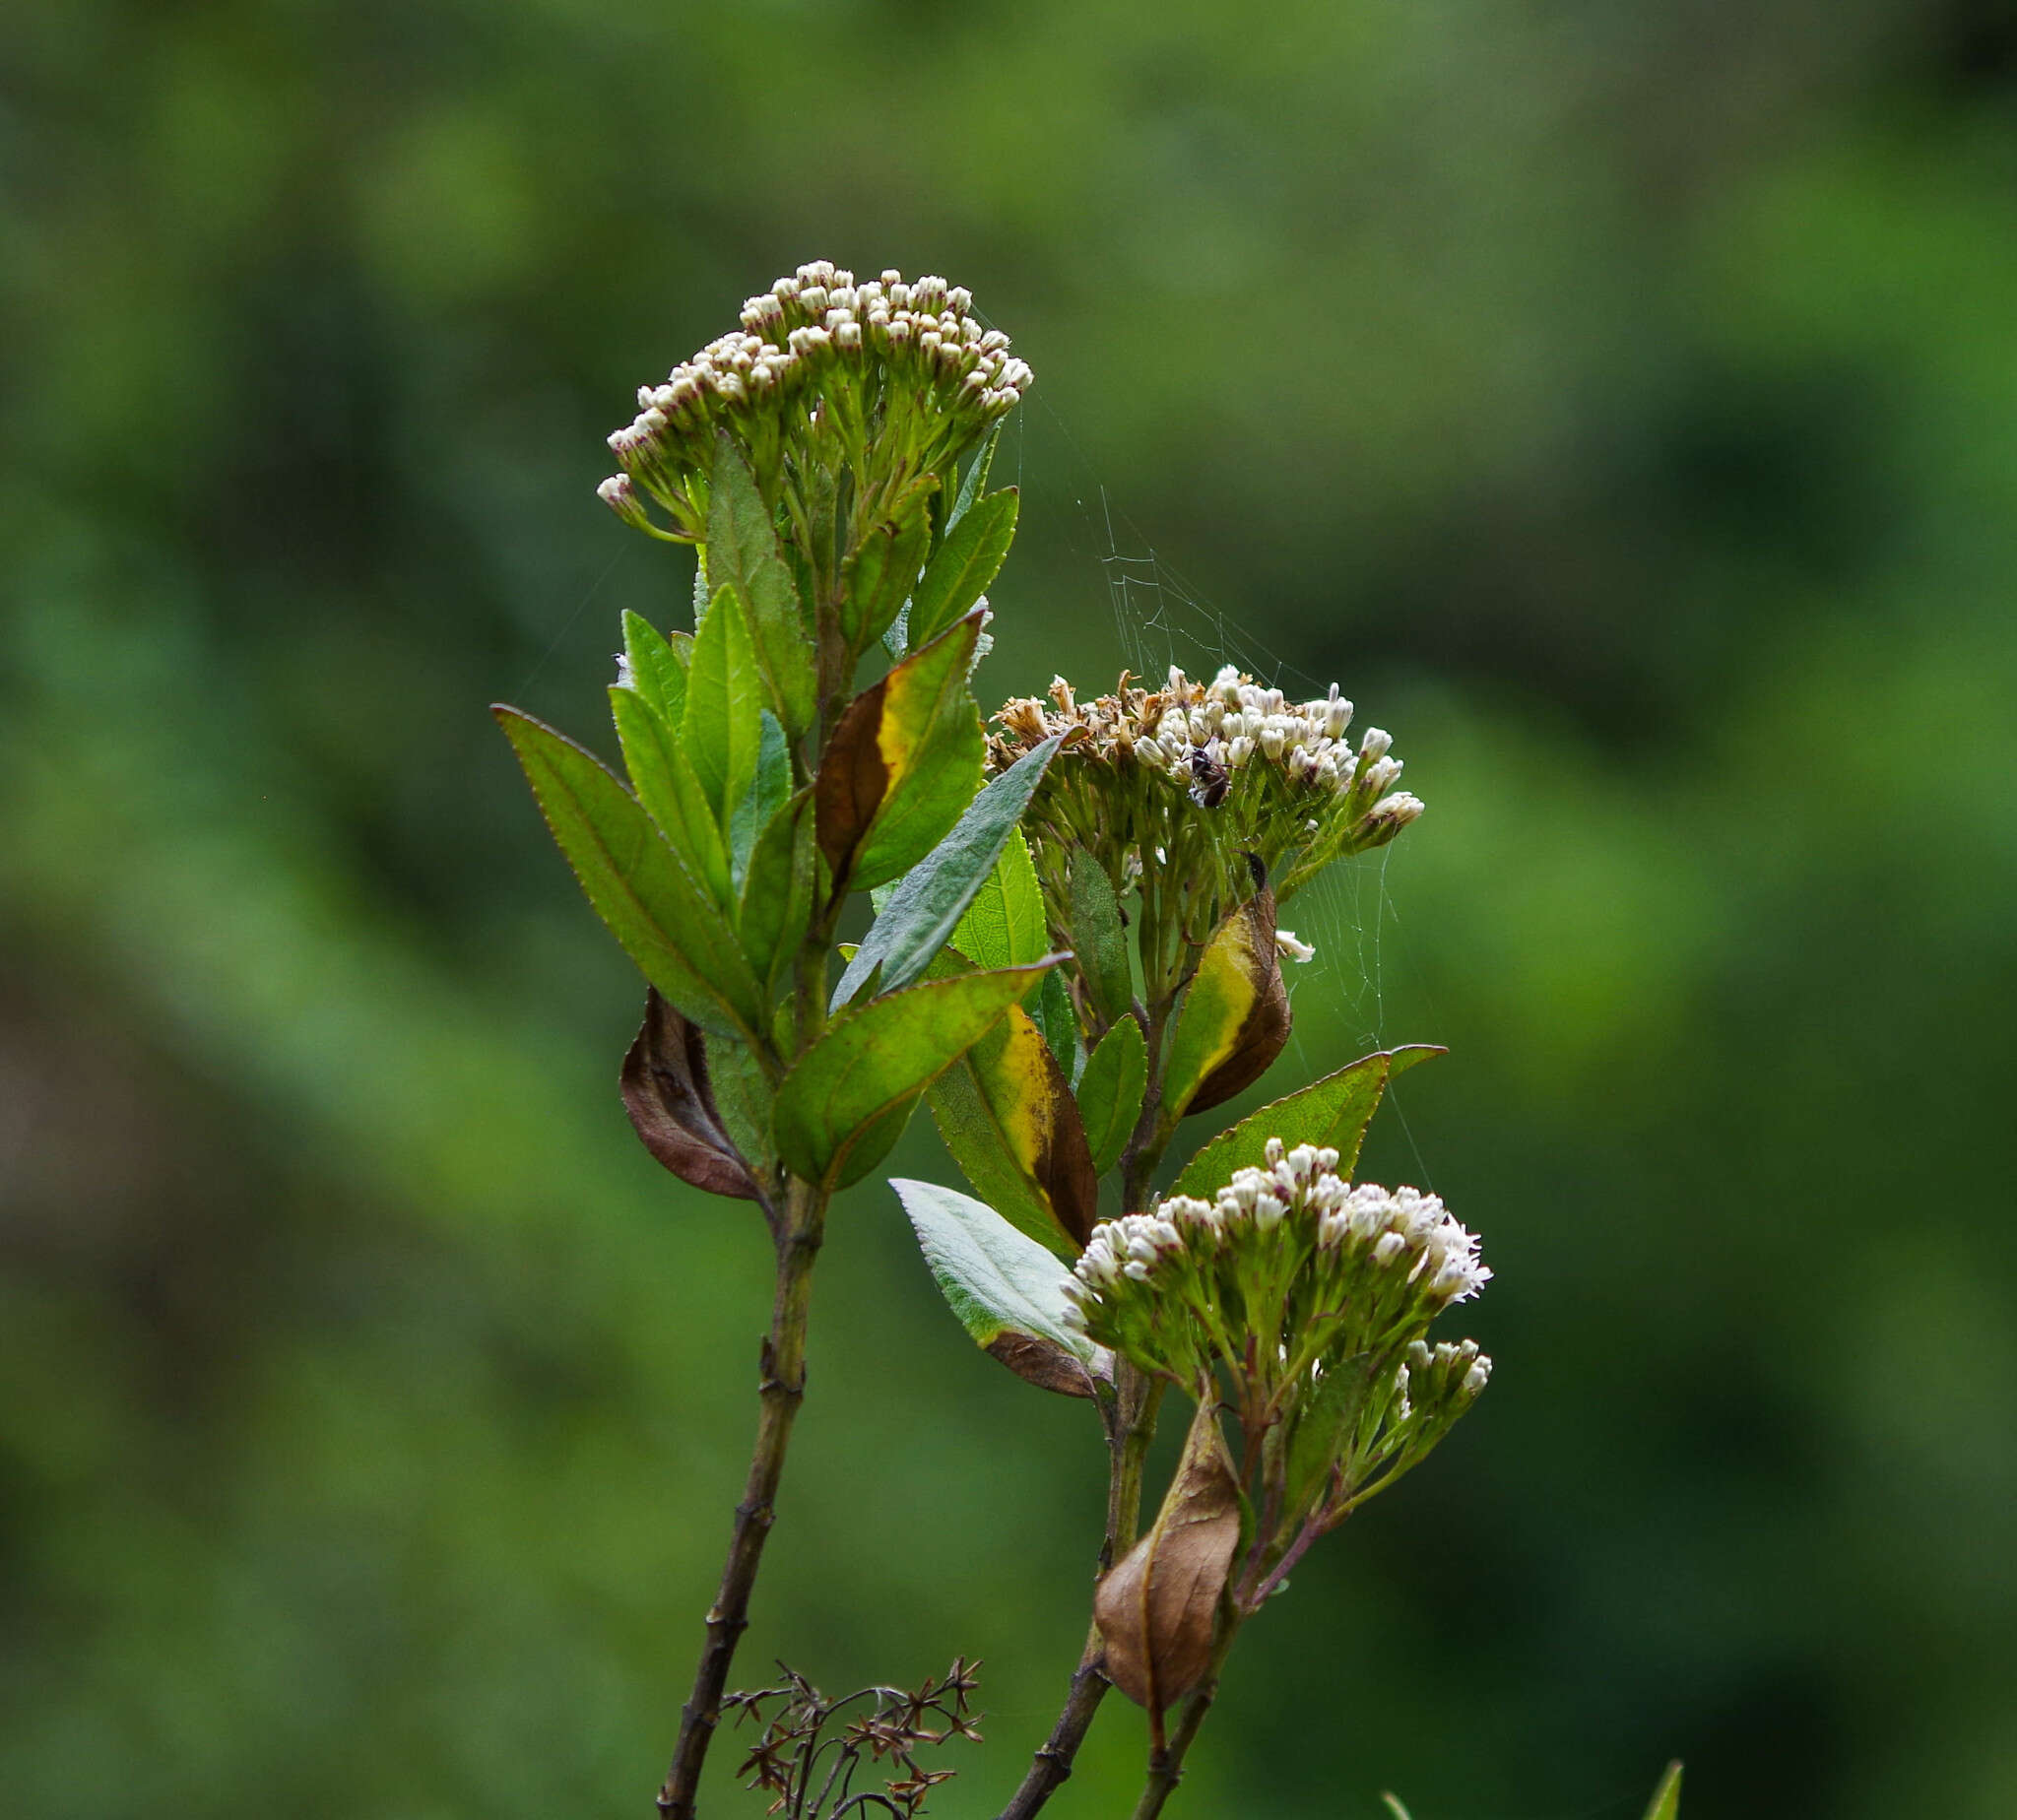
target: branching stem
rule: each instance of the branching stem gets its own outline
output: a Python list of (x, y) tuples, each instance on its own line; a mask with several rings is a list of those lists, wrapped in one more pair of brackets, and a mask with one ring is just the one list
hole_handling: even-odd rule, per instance
[(758, 1429), (718, 1592), (706, 1618), (705, 1637), (668, 1774), (656, 1801), (664, 1820), (692, 1820), (702, 1767), (720, 1718), (721, 1705), (736, 1648), (747, 1626), (749, 1600), (771, 1524), (792, 1427), (804, 1396), (806, 1340), (813, 1268), (822, 1241), (827, 1196), (794, 1177), (789, 1187), (783, 1223), (777, 1235), (777, 1270), (772, 1322), (761, 1351)]
[(1165, 1745), (1151, 1754), (1147, 1778), (1141, 1795), (1134, 1811), (1133, 1820), (1155, 1820), (1183, 1778), (1185, 1758), (1216, 1695), (1217, 1673), (1215, 1665), (1211, 1673), (1184, 1700), (1178, 1723)]

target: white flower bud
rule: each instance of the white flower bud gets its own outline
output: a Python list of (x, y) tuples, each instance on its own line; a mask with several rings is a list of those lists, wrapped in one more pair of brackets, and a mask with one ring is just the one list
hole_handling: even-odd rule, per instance
[(1399, 792), (1385, 798), (1375, 804), (1369, 813), (1371, 819), (1399, 826), (1409, 824), (1423, 813), (1425, 806), (1419, 799), (1406, 792)]
[(1399, 776), (1401, 769), (1401, 761), (1383, 755), (1366, 766), (1360, 774), (1360, 783), (1367, 792), (1376, 796), (1385, 794), (1393, 781)]

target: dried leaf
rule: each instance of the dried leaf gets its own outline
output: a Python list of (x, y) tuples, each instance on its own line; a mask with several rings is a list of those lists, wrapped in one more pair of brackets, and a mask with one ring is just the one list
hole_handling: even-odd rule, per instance
[(1241, 1528), (1240, 1495), (1210, 1399), (1200, 1404), (1175, 1476), (1153, 1528), (1098, 1583), (1093, 1611), (1105, 1645), (1105, 1674), (1129, 1697), (1151, 1712), (1164, 1710), (1194, 1688), (1209, 1670), (1219, 1604), (1237, 1552)]
[(986, 739), (966, 682), (982, 624), (978, 609), (900, 664), (854, 701), (840, 717), (821, 756), (816, 792), (817, 837), (837, 889), (873, 887), (897, 877), (922, 860), (951, 829), (980, 788)]
[(634, 1129), (651, 1154), (681, 1180), (714, 1195), (761, 1202), (762, 1194), (752, 1172), (726, 1133), (715, 1105), (702, 1033), (653, 989), (649, 990), (643, 1023), (625, 1058), (620, 1076), (620, 1094)]
[(1170, 1127), (1183, 1115), (1204, 1111), (1231, 1098), (1259, 1079), (1279, 1054), (1290, 1032), (1290, 1011), (1275, 953), (1275, 906), (1272, 891), (1264, 885), (1251, 900), (1230, 914), (1210, 942), (1183, 1001), (1165, 1073), (1163, 1119)]

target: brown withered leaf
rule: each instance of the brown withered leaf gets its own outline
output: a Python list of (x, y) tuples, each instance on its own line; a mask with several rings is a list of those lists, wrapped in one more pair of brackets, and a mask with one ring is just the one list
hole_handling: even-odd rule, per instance
[(987, 610), (979, 607), (893, 666), (886, 675), (850, 704), (835, 725), (822, 752), (815, 791), (815, 828), (818, 845), (832, 875), (834, 891), (872, 888), (910, 870), (955, 825), (982, 785), (986, 736), (966, 682)]
[(1265, 886), (1238, 914), (1246, 922), (1248, 941), (1245, 962), (1258, 993), (1241, 1023), (1229, 1056), (1202, 1079), (1186, 1110), (1192, 1114), (1207, 1110), (1234, 1097), (1261, 1078), (1286, 1045), (1291, 1029), (1292, 1015), (1276, 950), (1275, 932), (1276, 905), (1271, 888)]
[(653, 988), (649, 991), (643, 1023), (625, 1058), (620, 1076), (621, 1097), (634, 1129), (651, 1154), (681, 1180), (717, 1196), (762, 1201), (761, 1189), (720, 1122), (711, 1092), (702, 1034)]
[(1173, 1483), (1152, 1529), (1099, 1582), (1093, 1610), (1105, 1647), (1105, 1673), (1127, 1696), (1151, 1712), (1163, 1711), (1194, 1688), (1210, 1667), (1217, 1610), (1237, 1550), (1241, 1527), (1240, 1495), (1209, 1399), (1199, 1406)]
[(1111, 1355), (1102, 1352), (1090, 1369), (1076, 1356), (1047, 1338), (1007, 1329), (983, 1346), (986, 1352), (1031, 1385), (1064, 1395), (1090, 1398), (1096, 1394), (1092, 1375), (1105, 1365), (1103, 1377), (1111, 1377)]
[(878, 740), (886, 685), (879, 682), (849, 704), (829, 736), (820, 760), (815, 789), (816, 835), (819, 848), (832, 875), (836, 891), (843, 885), (850, 859), (886, 795), (890, 775)]

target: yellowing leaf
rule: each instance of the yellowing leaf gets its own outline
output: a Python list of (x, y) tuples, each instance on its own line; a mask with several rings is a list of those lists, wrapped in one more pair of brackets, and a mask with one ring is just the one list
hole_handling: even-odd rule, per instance
[(772, 1118), (779, 1154), (796, 1175), (831, 1188), (866, 1172), (855, 1150), (879, 1157), (895, 1139), (916, 1097), (1034, 984), (1054, 956), (1036, 965), (934, 980), (877, 1000), (841, 1017), (793, 1068), (779, 1087)]
[(900, 663), (849, 706), (836, 725), (821, 757), (817, 786), (817, 833), (836, 888), (871, 888), (897, 877), (922, 860), (955, 824), (981, 786), (986, 738), (966, 682), (981, 627), (978, 611)]
[(1275, 955), (1273, 895), (1265, 885), (1251, 901), (1232, 912), (1214, 935), (1182, 1001), (1164, 1075), (1162, 1118), (1166, 1130), (1187, 1114), (1203, 1111), (1236, 1095), (1260, 1077), (1285, 1045), (1290, 1027), (1290, 1013)]
[(1098, 1178), (1076, 1103), (1042, 1033), (1022, 1007), (1014, 1006), (938, 1080), (931, 1095), (934, 1114), (946, 1146), (981, 1196), (1021, 1230), (1066, 1260), (1077, 1257), (1089, 1237), (1097, 1212)]

